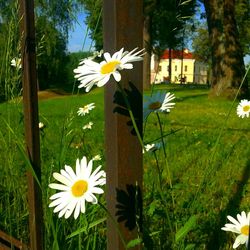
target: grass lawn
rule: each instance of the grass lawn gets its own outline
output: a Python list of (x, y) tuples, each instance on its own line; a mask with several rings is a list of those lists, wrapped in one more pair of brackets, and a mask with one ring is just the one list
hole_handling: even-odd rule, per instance
[[(160, 114), (161, 122), (165, 136), (164, 140), (166, 147), (167, 162), (164, 160), (163, 149), (150, 153), (144, 153), (144, 220), (150, 235), (147, 239), (157, 249), (168, 249), (163, 247), (167, 239), (167, 234), (156, 233), (162, 227), (168, 231), (164, 214), (167, 209), (175, 232), (193, 215), (197, 216), (196, 226), (191, 230), (186, 238), (178, 245), (178, 249), (184, 249), (183, 245), (190, 245), (190, 249), (231, 249), (234, 239), (232, 234), (221, 231), (221, 227), (226, 223), (226, 215), (234, 216), (244, 210), (248, 213), (250, 198), (250, 185), (249, 181), (250, 169), (250, 126), (249, 119), (239, 118), (236, 114), (236, 107), (238, 102), (232, 105), (232, 101), (208, 98), (208, 89), (204, 87), (184, 85), (158, 85), (155, 89), (171, 91), (176, 97), (176, 104), (169, 114)], [(74, 167), (76, 159), (85, 155), (90, 159), (99, 153), (102, 158), (101, 162), (105, 167), (104, 144), (104, 113), (103, 88), (97, 88), (87, 94), (58, 96), (49, 99), (43, 98), (39, 101), (39, 111), (40, 121), (44, 123), (45, 127), (41, 132), (41, 149), (43, 180), (43, 190), (47, 246), (58, 244), (67, 245), (69, 249), (73, 249), (87, 241), (91, 245), (95, 242), (97, 249), (103, 249), (105, 242), (105, 223), (101, 224), (100, 229), (93, 228), (78, 236), (66, 240), (65, 237), (84, 225), (94, 221), (97, 209), (89, 207), (89, 214), (82, 217), (80, 223), (73, 220), (59, 220), (48, 207), (48, 198), (52, 192), (47, 187), (52, 180), (52, 172), (58, 171), (66, 164)], [(21, 102), (0, 103), (0, 113), (2, 120), (0, 124), (0, 188), (0, 229), (13, 235), (27, 242), (27, 219), (28, 215), (26, 202), (25, 165), (23, 159), (18, 153), (17, 142), (23, 143), (23, 119)], [(161, 136), (156, 115), (151, 113), (145, 128), (144, 143), (151, 142)], [(157, 191), (158, 179), (155, 157), (156, 156), (162, 169), (162, 188), (167, 203), (162, 205)], [(94, 102), (96, 106), (87, 116), (77, 116), (78, 107)], [(85, 130), (81, 128), (91, 120), (94, 127), (90, 130)], [(87, 237), (89, 233), (94, 235), (91, 239)], [(8, 125), (13, 129), (14, 134), (8, 129)], [(102, 196), (101, 201), (105, 202)]]

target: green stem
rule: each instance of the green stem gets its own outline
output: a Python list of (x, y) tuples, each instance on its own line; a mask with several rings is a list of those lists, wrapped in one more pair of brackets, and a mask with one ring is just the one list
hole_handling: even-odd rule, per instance
[(163, 204), (165, 207), (165, 212), (167, 219), (168, 224), (171, 232), (171, 236), (173, 237), (173, 244), (175, 240), (175, 237), (173, 229), (171, 222), (170, 215), (169, 217), (169, 212), (167, 208), (168, 203), (167, 202), (165, 199), (165, 198), (162, 191), (162, 187), (159, 188), (159, 194), (160, 192), (161, 199), (164, 204)]
[(118, 82), (118, 87), (121, 92), (127, 107), (131, 120), (137, 136), (140, 143), (142, 147), (143, 148), (144, 148), (144, 144), (140, 133), (135, 120), (134, 117), (130, 104), (128, 100), (125, 92), (124, 91), (124, 90), (120, 84)]
[[(169, 217), (169, 212), (167, 208), (167, 201), (166, 201), (163, 193), (162, 182), (162, 176), (161, 171), (159, 165), (158, 159), (155, 152), (153, 152), (154, 154), (155, 159), (157, 168), (159, 173), (159, 193), (161, 197), (162, 203), (163, 201), (163, 205), (165, 208), (165, 212), (167, 220), (167, 222), (171, 232), (171, 236), (173, 237), (173, 243), (174, 241), (174, 233), (173, 228), (171, 222), (170, 215)], [(172, 197), (172, 194), (171, 195)]]
[(100, 203), (98, 203), (101, 208), (104, 209), (104, 210), (110, 218), (117, 231), (122, 243), (124, 247), (124, 249), (127, 249), (126, 243), (121, 231), (118, 224), (115, 220), (111, 214), (107, 209), (105, 206)]
[(166, 153), (165, 144), (163, 138), (163, 131), (162, 126), (158, 112), (156, 112), (156, 114), (158, 121), (160, 129), (161, 139), (162, 144), (165, 158), (166, 158)]
[(158, 175), (159, 181), (159, 185), (162, 192), (162, 172), (160, 168), (158, 159), (155, 150), (153, 153), (155, 158), (157, 169), (159, 174)]
[(167, 170), (168, 177), (168, 181), (170, 188), (170, 192), (172, 203), (173, 208), (175, 204), (173, 195), (172, 190), (172, 184), (170, 172), (169, 165), (167, 159), (166, 149), (163, 137), (164, 137), (163, 132), (162, 123), (161, 125), (160, 117), (157, 111), (156, 114), (158, 121), (160, 129), (161, 139), (161, 143), (162, 141), (163, 148), (165, 159), (165, 163)]

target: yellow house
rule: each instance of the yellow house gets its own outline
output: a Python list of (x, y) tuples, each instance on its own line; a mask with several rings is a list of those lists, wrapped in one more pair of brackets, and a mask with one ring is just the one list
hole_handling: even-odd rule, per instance
[(203, 84), (207, 83), (207, 67), (205, 64), (194, 59), (193, 54), (186, 49), (182, 51), (174, 50), (171, 51), (171, 80), (169, 77), (169, 50), (165, 50), (158, 64), (155, 55), (152, 55), (151, 62), (151, 83), (155, 82), (156, 83), (164, 82), (181, 83), (198, 83)]

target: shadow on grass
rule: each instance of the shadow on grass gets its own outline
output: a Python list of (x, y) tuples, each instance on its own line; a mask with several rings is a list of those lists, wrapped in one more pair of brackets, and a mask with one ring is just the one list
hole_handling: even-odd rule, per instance
[(206, 93), (196, 93), (198, 94), (191, 95), (187, 95), (184, 97), (180, 97), (176, 98), (177, 103), (178, 102), (190, 99), (198, 98), (199, 97), (208, 96), (208, 94)]
[(241, 211), (239, 211), (239, 206), (242, 199), (243, 195), (244, 188), (248, 181), (250, 177), (250, 161), (249, 159), (241, 176), (241, 179), (237, 184), (233, 195), (229, 201), (225, 209), (219, 212), (216, 222), (214, 226), (212, 234), (210, 234), (209, 241), (207, 245), (207, 249), (210, 250), (217, 250), (221, 249), (221, 248), (225, 242), (227, 237), (226, 232), (221, 230), (227, 220), (226, 217), (228, 215), (235, 217), (236, 214), (241, 213)]
[(170, 84), (166, 84), (162, 83), (164, 84), (155, 84), (156, 89), (161, 90), (165, 90), (167, 89), (169, 91), (182, 91), (187, 89), (194, 90), (209, 90), (210, 88), (211, 87), (206, 84), (173, 84), (175, 83)]

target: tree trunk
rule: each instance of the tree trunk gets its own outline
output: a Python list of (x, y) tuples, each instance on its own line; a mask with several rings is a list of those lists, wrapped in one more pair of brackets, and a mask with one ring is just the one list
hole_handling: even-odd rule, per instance
[[(211, 94), (213, 96), (224, 96), (230, 98), (234, 98), (239, 88), (245, 72), (242, 50), (239, 41), (239, 37), (235, 17), (235, 0), (204, 0), (205, 9), (206, 11), (209, 35), (212, 53), (212, 68), (211, 87), (212, 85)], [(245, 82), (240, 91), (240, 95), (244, 96), (248, 94), (247, 82)]]
[(151, 21), (151, 17), (148, 15), (144, 17), (143, 37), (143, 46), (146, 50), (146, 54), (144, 55), (143, 66), (143, 90), (147, 90), (150, 89), (151, 73), (151, 38), (150, 33)]

